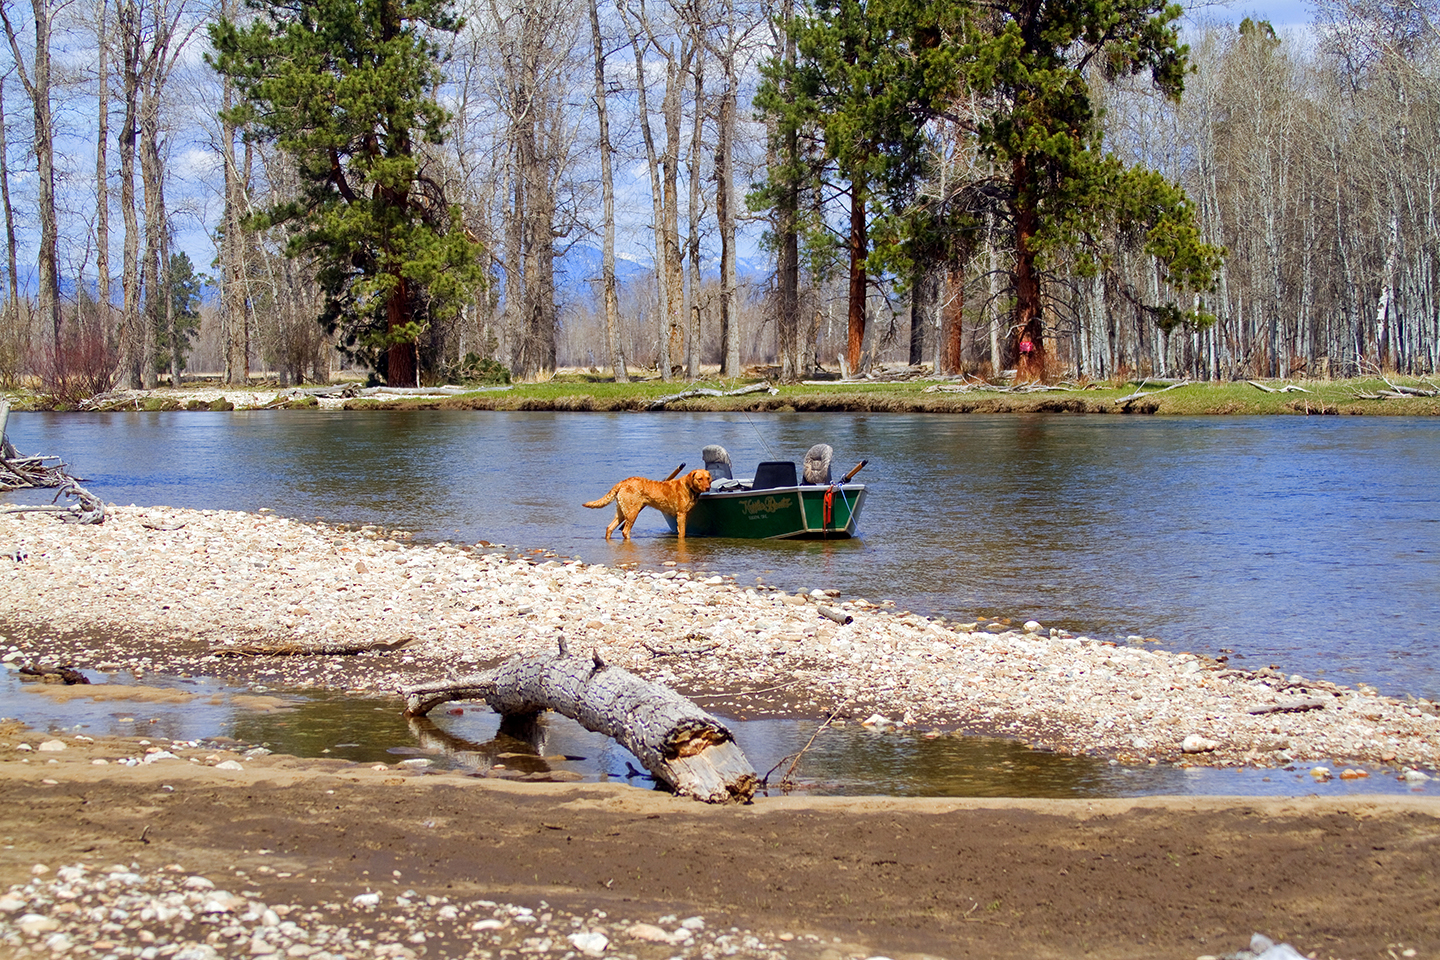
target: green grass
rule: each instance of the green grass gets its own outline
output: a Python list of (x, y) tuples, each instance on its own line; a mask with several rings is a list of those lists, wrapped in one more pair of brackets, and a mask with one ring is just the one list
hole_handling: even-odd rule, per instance
[[(1290, 381), (1291, 391), (1270, 393), (1245, 382), (1197, 382), (1165, 390), (1166, 384), (1115, 383), (1067, 384), (1032, 392), (953, 389), (960, 385), (947, 381), (920, 380), (900, 382), (834, 382), (822, 384), (776, 384), (777, 393), (754, 393), (731, 397), (693, 397), (670, 402), (664, 409), (696, 411), (809, 412), (881, 412), (955, 414), (978, 413), (1054, 413), (1196, 415), (1440, 415), (1440, 397), (1366, 398), (1388, 388), (1382, 379)], [(640, 411), (649, 409), (653, 400), (699, 387), (729, 391), (757, 380), (707, 381), (694, 383), (647, 381), (622, 384), (592, 376), (571, 376), (539, 384), (518, 384), (505, 391), (475, 393), (442, 400), (397, 398), (350, 401), (350, 407), (485, 409), (504, 410)], [(1392, 377), (1393, 382), (1433, 388), (1433, 384)], [(1266, 384), (1278, 390), (1288, 382), (1272, 381)]]
[[(952, 414), (1051, 413), (1190, 415), (1440, 415), (1440, 397), (1374, 398), (1390, 386), (1378, 378), (1339, 380), (1264, 381), (1271, 388), (1293, 387), (1288, 392), (1266, 392), (1247, 382), (1196, 382), (1164, 390), (1167, 384), (1132, 381), (1057, 385), (1050, 389), (1029, 391), (989, 390), (945, 380), (914, 380), (899, 382), (856, 381), (776, 385), (776, 393), (752, 393), (730, 397), (694, 397), (669, 402), (664, 409), (692, 411), (811, 412), (882, 412)], [(728, 391), (759, 382), (756, 378), (689, 382), (649, 380), (620, 384), (595, 374), (571, 373), (540, 383), (516, 384), (506, 390), (486, 389), (445, 399), (392, 396), (348, 400), (348, 409), (388, 408), (595, 411), (648, 411), (656, 399), (700, 388)], [(8, 396), (15, 410), (43, 408), (43, 401), (21, 393)], [(1390, 382), (1434, 390), (1438, 382), (1391, 376)]]

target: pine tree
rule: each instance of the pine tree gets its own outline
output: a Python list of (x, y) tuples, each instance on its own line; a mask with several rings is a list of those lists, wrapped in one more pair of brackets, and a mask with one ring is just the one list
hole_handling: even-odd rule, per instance
[[(1104, 268), (1104, 237), (1139, 237), (1139, 245), (1162, 266), (1167, 283), (1180, 290), (1196, 292), (1209, 289), (1224, 252), (1201, 241), (1191, 204), (1180, 188), (1152, 170), (1127, 166), (1103, 149), (1100, 118), (1091, 100), (1090, 81), (1109, 82), (1147, 72), (1155, 89), (1174, 100), (1183, 92), (1187, 48), (1179, 43), (1175, 22), (1182, 8), (1155, 0), (998, 0), (981, 7), (920, 4), (916, 47), (928, 52), (918, 60), (930, 84), (932, 113), (942, 116), (954, 102), (954, 91), (968, 91), (978, 106), (977, 143), (994, 164), (1010, 233), (1015, 307), (1011, 347), (1021, 380), (1046, 377), (1044, 271), (1049, 263), (1070, 256), (1082, 275)], [(1207, 319), (1196, 304), (1144, 303), (1137, 293), (1131, 299), (1166, 330), (1182, 322), (1202, 325)]]
[(447, 204), (440, 186), (423, 173), (423, 147), (442, 143), (449, 115), (433, 98), (441, 79), (439, 47), (430, 37), (434, 31), (455, 32), (461, 25), (444, 0), (252, 0), (251, 7), (262, 14), (245, 27), (223, 18), (211, 27), (212, 67), (232, 80), (243, 101), (222, 119), (244, 126), (252, 138), (273, 142), (294, 158), (302, 180), (297, 197), (268, 209), (257, 225), (288, 224), (291, 255), (310, 254), (318, 261), (317, 278), (327, 297), (322, 321), (349, 355), (376, 368), (391, 385), (417, 385), (420, 369), (419, 344), (428, 323), (454, 316), (482, 282), (478, 245), (462, 228), (458, 209)]

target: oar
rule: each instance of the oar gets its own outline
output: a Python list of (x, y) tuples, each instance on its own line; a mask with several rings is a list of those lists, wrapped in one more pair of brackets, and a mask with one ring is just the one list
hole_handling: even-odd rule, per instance
[(868, 459), (863, 459), (842, 478), (840, 482), (842, 484), (847, 483), (868, 463)]
[(683, 461), (666, 479), (666, 481), (673, 480), (685, 468), (686, 464)]

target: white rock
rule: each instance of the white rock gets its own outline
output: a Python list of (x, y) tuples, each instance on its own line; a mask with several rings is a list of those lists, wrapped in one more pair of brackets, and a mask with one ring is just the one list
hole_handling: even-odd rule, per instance
[(878, 713), (872, 715), (861, 723), (863, 726), (872, 727), (877, 727), (894, 726), (893, 721)]
[(56, 739), (43, 741), (36, 749), (40, 752), (58, 752), (66, 750), (67, 746), (63, 741)]
[(373, 907), (378, 905), (380, 901), (380, 894), (372, 892), (367, 892), (356, 896), (352, 898), (352, 903), (358, 906), (365, 907)]
[(161, 761), (171, 759), (180, 759), (174, 754), (164, 749), (154, 753), (150, 753), (145, 756), (143, 762), (148, 765)]
[(398, 766), (414, 769), (419, 769), (428, 767), (433, 764), (433, 759), (418, 757), (401, 761)]
[(16, 923), (16, 927), (27, 936), (33, 936), (54, 931), (59, 928), (59, 923), (52, 918), (38, 914), (31, 913), (21, 916)]
[(215, 889), (215, 884), (205, 876), (193, 875), (184, 880), (183, 886), (187, 889), (194, 890), (211, 890)]
[(1217, 741), (1208, 739), (1198, 734), (1190, 734), (1183, 739), (1181, 746), (1182, 752), (1188, 754), (1208, 752), (1216, 750), (1220, 745)]
[(674, 942), (671, 934), (662, 928), (648, 923), (636, 923), (627, 929), (626, 933), (630, 938), (654, 943), (669, 944)]
[(1025, 631), (1028, 633), (1037, 633), (1041, 631), (1042, 625), (1037, 621), (1032, 619), (1025, 622), (1023, 626)]
[(1401, 777), (1408, 782), (1422, 782), (1431, 779), (1428, 775), (1417, 769), (1411, 768), (1406, 770)]
[(7, 894), (0, 897), (0, 912), (12, 914), (22, 909), (27, 905), (27, 901), (13, 894)]
[(1329, 780), (1332, 776), (1332, 772), (1330, 768), (1323, 766), (1315, 766), (1309, 772), (1311, 777), (1318, 781)]
[(569, 935), (568, 939), (575, 949), (587, 956), (602, 956), (609, 946), (609, 939), (605, 934), (598, 932), (582, 932)]
[(215, 769), (224, 770), (233, 770), (238, 771), (244, 769), (243, 765), (234, 760), (225, 760), (215, 765)]

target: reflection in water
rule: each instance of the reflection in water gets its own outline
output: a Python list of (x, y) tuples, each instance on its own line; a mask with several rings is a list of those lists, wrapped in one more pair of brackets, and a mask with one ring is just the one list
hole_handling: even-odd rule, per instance
[[(978, 615), (1026, 617), (1105, 639), (1138, 634), (1211, 656), (1229, 648), (1233, 666), (1268, 666), (1351, 684), (1364, 680), (1390, 693), (1440, 698), (1440, 490), (1440, 421), (1435, 418), (1140, 418), (1136, 417), (833, 415), (487, 413), (452, 411), (257, 411), (232, 413), (12, 414), (9, 433), (22, 449), (63, 454), (95, 494), (114, 502), (247, 510), (270, 507), (288, 515), (407, 528), (429, 541), (464, 539), (545, 548), (604, 564), (681, 565), (795, 589), (826, 588), (968, 622)], [(870, 459), (862, 477), (871, 488), (858, 540), (798, 543), (690, 539), (680, 546), (654, 511), (642, 513), (632, 542), (603, 541), (604, 518), (580, 505), (627, 475), (663, 476), (711, 442), (726, 446), (742, 475), (763, 459), (796, 459), (816, 441), (831, 443), (840, 460)]]
[[(501, 717), (480, 705), (453, 706), (437, 718), (404, 719), (400, 700), (311, 691), (279, 693), (287, 708), (259, 714), (243, 706), (253, 698), (215, 683), (149, 677), (147, 683), (195, 692), (185, 703), (56, 700), (24, 691), (15, 674), (4, 670), (0, 680), (0, 715), (18, 717), (44, 733), (135, 736), (183, 741), (228, 738), (295, 756), (390, 764), (407, 757), (428, 757), (434, 770), (544, 780), (618, 781), (648, 788), (653, 784), (633, 756), (611, 740), (554, 714), (542, 715), (530, 729), (501, 729)], [(756, 770), (762, 775), (815, 739), (797, 765), (795, 792), (819, 795), (1080, 798), (1170, 794), (1189, 795), (1286, 796), (1424, 792), (1381, 770), (1365, 780), (1312, 782), (1306, 765), (1294, 770), (1220, 770), (1163, 765), (1128, 767), (1093, 758), (1059, 756), (1003, 739), (874, 730), (857, 725), (832, 726), (817, 734), (814, 720), (737, 720), (723, 718)], [(780, 769), (771, 780), (770, 795), (779, 795)]]

